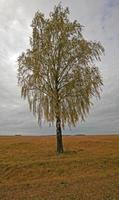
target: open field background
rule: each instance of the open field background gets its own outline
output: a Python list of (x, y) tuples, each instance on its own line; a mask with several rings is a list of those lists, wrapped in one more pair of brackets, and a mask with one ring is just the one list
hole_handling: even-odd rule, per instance
[(65, 152), (62, 156), (57, 156), (55, 150), (55, 137), (51, 136), (43, 137), (25, 137), (20, 136), (6, 137), (0, 137), (0, 200), (119, 200), (119, 135), (115, 136), (64, 136), (64, 142)]

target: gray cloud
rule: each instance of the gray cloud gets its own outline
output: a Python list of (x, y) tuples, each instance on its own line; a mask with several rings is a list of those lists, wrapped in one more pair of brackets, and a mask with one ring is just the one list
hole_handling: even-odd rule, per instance
[[(0, 76), (0, 134), (16, 134), (14, 133), (33, 134), (52, 133), (55, 131), (54, 127), (49, 128), (47, 124), (43, 122), (42, 128), (39, 127), (36, 120), (29, 111), (27, 103), (20, 98), (20, 90), (17, 85), (17, 58), (25, 49), (29, 47), (29, 37), (31, 33), (30, 25), (33, 17), (36, 11), (39, 10), (47, 15), (59, 1), (55, 0), (30, 0), (23, 0), (19, 1), (15, 0), (0, 0)], [(99, 40), (104, 46), (107, 54), (102, 58), (102, 62), (97, 64), (101, 71), (104, 82), (104, 86), (101, 100), (99, 101), (93, 100), (94, 104), (90, 111), (89, 115), (84, 123), (79, 123), (76, 128), (72, 128), (72, 131), (66, 128), (65, 133), (77, 133), (81, 132), (92, 133), (119, 132), (119, 92), (118, 94), (119, 86), (119, 61), (118, 57), (119, 51), (119, 28), (117, 24), (119, 19), (118, 15), (119, 5), (119, 0), (102, 0), (98, 1), (92, 0), (77, 0), (73, 1), (67, 0), (62, 0), (62, 5), (70, 7), (70, 19), (77, 19), (84, 27), (83, 33), (88, 40)]]

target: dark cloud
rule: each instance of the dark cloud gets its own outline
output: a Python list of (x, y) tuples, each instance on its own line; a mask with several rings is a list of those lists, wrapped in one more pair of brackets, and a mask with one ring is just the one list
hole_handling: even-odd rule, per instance
[[(31, 33), (30, 25), (33, 17), (36, 11), (39, 10), (47, 15), (59, 1), (55, 0), (50, 1), (46, 0), (25, 0), (18, 1), (16, 0), (0, 0), (0, 134), (14, 134), (18, 133), (25, 134), (43, 134), (41, 133), (49, 134), (55, 131), (54, 127), (49, 127), (44, 121), (42, 127), (38, 127), (37, 121), (29, 111), (27, 103), (20, 98), (20, 90), (17, 85), (17, 58), (25, 49), (29, 47), (29, 37)], [(101, 41), (105, 48), (106, 52), (105, 56), (102, 58), (102, 62), (97, 64), (100, 68), (104, 82), (104, 86), (101, 100), (99, 101), (93, 100), (94, 104), (90, 111), (89, 115), (84, 123), (79, 123), (76, 128), (72, 128), (72, 130), (66, 127), (65, 133), (77, 133), (81, 132), (86, 133), (111, 133), (119, 132), (119, 66), (119, 61), (118, 57), (119, 49), (119, 27), (117, 26), (119, 5), (118, 1), (106, 0), (97, 1), (93, 0), (76, 1), (62, 0), (64, 6), (69, 6), (71, 13), (70, 18), (79, 20), (81, 24), (85, 26), (83, 31), (86, 38), (90, 40), (97, 40)]]

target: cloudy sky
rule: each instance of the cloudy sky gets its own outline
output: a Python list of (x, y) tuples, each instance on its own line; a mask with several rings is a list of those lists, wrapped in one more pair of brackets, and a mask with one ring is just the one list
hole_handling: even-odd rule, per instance
[[(17, 85), (17, 58), (25, 49), (29, 47), (29, 37), (31, 33), (30, 25), (36, 11), (39, 10), (47, 16), (54, 6), (58, 4), (59, 1), (55, 0), (8, 0), (0, 0), (0, 134), (40, 134), (55, 133), (55, 128), (47, 125), (43, 123), (41, 128), (38, 126), (37, 122), (29, 110), (27, 102), (21, 99), (20, 94), (20, 89)], [(65, 133), (73, 134), (74, 133), (98, 134), (109, 133), (119, 133), (119, 25), (119, 0), (62, 0), (62, 4), (69, 7), (71, 20), (77, 19), (84, 27), (83, 33), (88, 40), (96, 40), (101, 42), (105, 48), (105, 56), (102, 57), (102, 61), (98, 64), (102, 74), (104, 82), (104, 85), (101, 100), (94, 100), (94, 105), (91, 109), (89, 115), (84, 123), (79, 123), (76, 128), (72, 128), (72, 131), (66, 128)]]

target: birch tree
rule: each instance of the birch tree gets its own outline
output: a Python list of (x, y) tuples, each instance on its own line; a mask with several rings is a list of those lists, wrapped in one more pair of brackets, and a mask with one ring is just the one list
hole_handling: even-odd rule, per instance
[(21, 54), (18, 59), (18, 83), (21, 88), (21, 96), (28, 100), (29, 108), (38, 119), (39, 124), (43, 117), (48, 122), (56, 124), (56, 129), (57, 153), (63, 153), (62, 129), (67, 125), (71, 126), (75, 126), (80, 120), (84, 120), (87, 115), (92, 104), (92, 97), (94, 96), (99, 98), (102, 85), (103, 85), (102, 78), (99, 69), (95, 64), (95, 62), (100, 61), (100, 56), (104, 53), (104, 49), (100, 42), (86, 40), (83, 36), (82, 31), (82, 27), (80, 23), (76, 21), (71, 21), (69, 18), (69, 8), (63, 8), (60, 3), (58, 6), (55, 6), (53, 11), (49, 14), (49, 18), (46, 18), (39, 10), (35, 15), (32, 21), (32, 35), (30, 39), (30, 48)]

